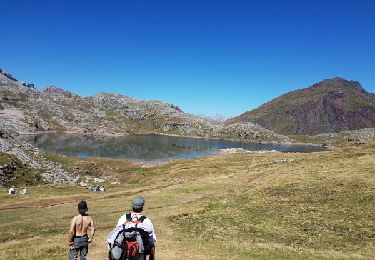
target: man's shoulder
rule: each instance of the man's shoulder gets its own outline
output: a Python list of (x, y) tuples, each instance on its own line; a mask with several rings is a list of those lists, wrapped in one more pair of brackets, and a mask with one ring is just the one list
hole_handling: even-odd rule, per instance
[(126, 220), (126, 215), (128, 214), (125, 214), (121, 216), (118, 221), (118, 224), (124, 224)]
[(79, 215), (75, 215), (75, 217), (74, 215), (71, 221), (73, 224), (74, 222), (74, 226), (77, 222), (78, 218)]
[(133, 219), (135, 215), (137, 219), (139, 219), (143, 217), (143, 221), (150, 221), (150, 219), (146, 216), (140, 213), (129, 212), (124, 214), (119, 218), (119, 222), (121, 219), (121, 221), (123, 220), (125, 221), (129, 219)]
[(84, 219), (88, 221), (91, 221), (92, 219), (93, 218), (89, 215), (84, 215), (83, 218)]
[(147, 217), (142, 221), (145, 223), (151, 223), (152, 225), (151, 219)]
[(85, 215), (77, 214), (79, 215), (75, 215), (72, 219), (74, 221), (76, 221), (80, 219), (88, 220), (92, 220), (92, 217), (89, 215)]

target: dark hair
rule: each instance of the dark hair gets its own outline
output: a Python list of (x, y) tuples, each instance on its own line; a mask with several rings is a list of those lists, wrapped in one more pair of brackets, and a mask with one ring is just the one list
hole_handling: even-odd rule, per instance
[(80, 215), (84, 216), (88, 216), (88, 214), (86, 210), (79, 209), (78, 211)]
[(87, 215), (88, 207), (86, 201), (80, 201), (78, 204), (78, 212), (82, 215)]
[(137, 213), (141, 213), (143, 211), (143, 207), (132, 207), (133, 212)]

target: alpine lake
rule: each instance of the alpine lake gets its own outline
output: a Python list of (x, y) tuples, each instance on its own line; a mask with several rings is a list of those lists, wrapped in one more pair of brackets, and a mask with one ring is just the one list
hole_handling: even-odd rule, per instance
[(226, 149), (243, 149), (247, 151), (262, 152), (272, 151), (289, 152), (300, 152), (305, 153), (322, 151), (326, 149), (319, 146), (314, 146), (295, 144), (259, 143), (255, 143), (214, 139), (209, 139), (191, 138), (151, 134), (143, 135), (111, 136), (99, 136), (76, 134), (54, 133), (30, 135), (22, 135), (20, 138), (48, 152), (83, 158), (94, 157), (118, 159), (124, 159), (132, 161), (153, 163), (164, 162), (175, 159), (191, 158), (222, 153)]

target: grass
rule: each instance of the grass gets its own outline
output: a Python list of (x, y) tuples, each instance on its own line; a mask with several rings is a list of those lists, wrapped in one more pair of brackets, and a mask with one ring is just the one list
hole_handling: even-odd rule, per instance
[(193, 257), (197, 259), (372, 259), (375, 252), (375, 227), (373, 219), (375, 204), (375, 144), (358, 147), (346, 147), (333, 151), (307, 154), (289, 153), (254, 154), (231, 154), (205, 157), (187, 160), (180, 160), (167, 164), (146, 168), (120, 160), (97, 159), (80, 159), (73, 162), (83, 168), (94, 163), (102, 174), (113, 175), (121, 180), (121, 185), (108, 186), (106, 193), (96, 193), (80, 187), (44, 185), (30, 187), (30, 195), (9, 197), (2, 189), (0, 196), (0, 259), (67, 259), (67, 231), (71, 217), (75, 214), (77, 201), (86, 199), (98, 230), (93, 244), (90, 248), (89, 259), (106, 259), (106, 237), (121, 215), (129, 209), (131, 197), (142, 193), (146, 198), (145, 215), (152, 219), (158, 238), (157, 251), (159, 259), (177, 259)]

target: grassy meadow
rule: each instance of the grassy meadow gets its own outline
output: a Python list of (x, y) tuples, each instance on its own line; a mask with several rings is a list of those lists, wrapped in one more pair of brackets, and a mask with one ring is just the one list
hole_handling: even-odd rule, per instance
[(307, 154), (291, 153), (276, 153), (258, 154), (254, 153), (228, 154), (176, 161), (153, 167), (144, 167), (124, 161), (101, 159), (68, 159), (81, 169), (88, 167), (96, 169), (99, 176), (114, 174), (123, 184), (107, 187), (107, 192), (94, 193), (82, 187), (48, 185), (32, 186), (26, 196), (8, 196), (5, 189), (0, 190), (0, 259), (68, 259), (67, 233), (71, 219), (76, 212), (77, 201), (87, 199), (90, 214), (95, 218), (96, 234), (89, 250), (89, 260), (101, 260), (107, 257), (106, 237), (121, 215), (130, 210), (130, 200), (136, 193), (146, 196), (145, 215), (152, 219), (157, 233), (157, 259), (373, 259), (375, 252), (375, 144), (342, 148), (332, 151)]

